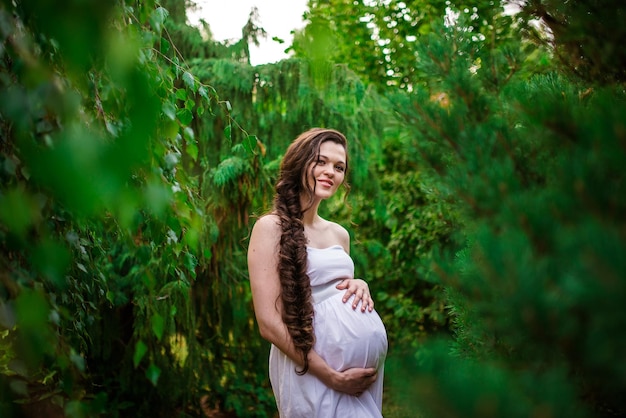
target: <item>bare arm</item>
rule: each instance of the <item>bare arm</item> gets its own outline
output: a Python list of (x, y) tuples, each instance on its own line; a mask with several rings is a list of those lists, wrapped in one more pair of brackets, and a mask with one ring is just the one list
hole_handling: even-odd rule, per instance
[[(269, 215), (259, 219), (253, 229), (248, 250), (248, 266), (255, 313), (261, 336), (281, 350), (299, 366), (303, 367), (303, 356), (296, 349), (281, 316), (282, 303), (280, 297), (281, 288), (277, 270), (278, 260), (278, 248), (280, 236), (280, 229), (276, 216)], [(333, 369), (312, 349), (308, 356), (309, 364), (309, 372), (318, 378), (326, 385), (335, 390), (354, 395), (363, 392), (375, 381), (377, 373), (376, 368), (355, 368), (340, 372)]]

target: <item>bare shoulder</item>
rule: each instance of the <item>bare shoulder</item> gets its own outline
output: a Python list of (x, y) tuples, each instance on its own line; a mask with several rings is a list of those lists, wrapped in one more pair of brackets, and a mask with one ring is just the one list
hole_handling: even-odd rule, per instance
[(349, 234), (346, 228), (336, 222), (328, 221), (329, 222), (329, 226), (333, 232), (335, 234), (340, 237), (344, 238), (349, 239)]
[(248, 266), (252, 273), (258, 269), (267, 267), (268, 263), (275, 262), (281, 234), (279, 220), (278, 216), (270, 214), (258, 218), (253, 227), (248, 246)]
[(280, 229), (279, 217), (274, 214), (267, 214), (258, 218), (253, 227), (250, 239), (250, 246), (257, 245), (266, 245), (277, 242), (277, 238), (280, 237), (281, 232)]
[(280, 230), (280, 223), (278, 215), (272, 214), (266, 214), (257, 219), (253, 227), (253, 234), (255, 230), (259, 232), (268, 233), (276, 232)]
[(344, 248), (346, 252), (349, 252), (350, 246), (350, 237), (349, 233), (346, 228), (335, 222), (329, 221), (329, 227), (335, 237)]

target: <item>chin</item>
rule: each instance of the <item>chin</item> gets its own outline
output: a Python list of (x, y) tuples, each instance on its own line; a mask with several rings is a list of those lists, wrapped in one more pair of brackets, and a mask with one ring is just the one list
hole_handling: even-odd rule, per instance
[(320, 193), (316, 194), (316, 198), (317, 197), (321, 199), (327, 199), (331, 197), (336, 193), (334, 192), (330, 192), (326, 193)]

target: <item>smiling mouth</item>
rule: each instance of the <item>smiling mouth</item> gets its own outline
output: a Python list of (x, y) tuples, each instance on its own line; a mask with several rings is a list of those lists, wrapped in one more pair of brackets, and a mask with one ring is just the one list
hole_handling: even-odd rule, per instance
[(333, 186), (333, 182), (332, 182), (328, 180), (318, 180), (319, 183), (325, 185), (329, 187), (332, 187)]

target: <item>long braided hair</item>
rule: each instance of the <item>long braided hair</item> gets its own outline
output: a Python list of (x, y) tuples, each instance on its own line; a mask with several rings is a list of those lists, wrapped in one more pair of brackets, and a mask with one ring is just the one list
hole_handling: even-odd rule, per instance
[[(313, 128), (299, 135), (288, 148), (282, 160), (278, 179), (275, 189), (273, 211), (280, 219), (281, 233), (279, 249), (278, 271), (281, 285), (282, 317), (295, 347), (303, 355), (304, 367), (296, 374), (303, 375), (309, 370), (308, 355), (314, 344), (313, 311), (310, 280), (306, 272), (307, 264), (306, 238), (304, 233), (303, 214), (310, 206), (303, 208), (301, 202), (313, 202), (315, 186), (312, 187), (308, 180), (313, 174), (314, 165), (319, 158), (320, 147), (323, 142), (330, 141), (340, 144), (347, 150), (347, 141), (344, 135), (334, 129)], [(343, 186), (349, 189), (348, 184), (344, 181)]]

